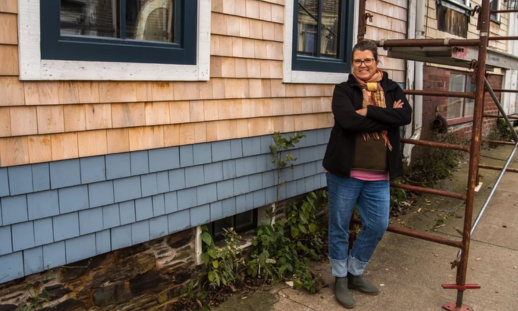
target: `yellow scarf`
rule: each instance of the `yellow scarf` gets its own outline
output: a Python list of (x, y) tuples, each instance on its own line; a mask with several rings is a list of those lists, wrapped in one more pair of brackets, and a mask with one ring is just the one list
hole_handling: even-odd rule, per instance
[[(363, 96), (363, 103), (362, 107), (365, 108), (369, 105), (372, 105), (384, 108), (386, 107), (384, 92), (381, 86), (380, 82), (383, 77), (383, 72), (379, 69), (368, 81), (364, 81), (353, 75), (360, 86), (362, 90)], [(386, 147), (392, 152), (392, 147), (388, 138), (388, 134), (386, 130), (379, 131), (381, 132), (363, 133), (364, 141), (368, 141), (372, 138), (379, 140), (380, 136), (384, 138)]]

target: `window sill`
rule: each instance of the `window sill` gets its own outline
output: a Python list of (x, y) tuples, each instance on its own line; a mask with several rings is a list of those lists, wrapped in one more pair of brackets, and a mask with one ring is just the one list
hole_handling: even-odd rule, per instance
[(473, 122), (473, 116), (468, 116), (470, 117), (464, 117), (451, 119), (447, 119), (447, 123), (449, 126), (463, 124), (461, 123), (466, 123)]
[(470, 15), (471, 9), (471, 8), (463, 4), (458, 3), (458, 2), (447, 0), (439, 0), (437, 5), (442, 5), (446, 7), (456, 11), (462, 13), (466, 15)]

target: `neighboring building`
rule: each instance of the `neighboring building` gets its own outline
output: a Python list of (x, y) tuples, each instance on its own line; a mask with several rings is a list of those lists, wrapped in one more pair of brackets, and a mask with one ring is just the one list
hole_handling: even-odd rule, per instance
[[(197, 227), (212, 223), (215, 230), (229, 224), (242, 228), (254, 227), (262, 216), (257, 210), (272, 203), (275, 198), (274, 166), (269, 162), (273, 131), (285, 132), (304, 131), (307, 137), (292, 151), (298, 159), (293, 170), (284, 170), (282, 178), (290, 181), (281, 194), (284, 199), (324, 187), (325, 183), (321, 162), (333, 120), (330, 104), (334, 85), (347, 79), (350, 49), (355, 41), (358, 7), (353, 1), (326, 1), (326, 6), (318, 6), (323, 1), (247, 0), (176, 0), (174, 5), (168, 0), (127, 1), (63, 0), (1, 0), (0, 5), (0, 219), (0, 294), (5, 309), (17, 304), (29, 296), (22, 283), (43, 285), (57, 309), (102, 307), (114, 304), (149, 308), (167, 303), (179, 293), (179, 288), (197, 275)], [(369, 9), (376, 14), (373, 25), (368, 27), (368, 39), (406, 38), (406, 0), (392, 2), (369, 1)], [(384, 58), (382, 66), (396, 82), (405, 83), (404, 61)]]

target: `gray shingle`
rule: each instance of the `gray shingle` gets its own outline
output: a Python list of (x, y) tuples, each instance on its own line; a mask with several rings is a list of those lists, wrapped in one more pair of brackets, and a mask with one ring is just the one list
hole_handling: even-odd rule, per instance
[(113, 181), (104, 181), (106, 182), (101, 182), (88, 185), (89, 203), (91, 208), (114, 203), (114, 192)]
[(3, 227), (0, 227), (0, 256), (7, 254), (12, 253), (12, 243), (11, 230), (11, 226), (7, 226)]
[(27, 196), (28, 212), (29, 220), (39, 219), (47, 217), (54, 216), (59, 214), (58, 191), (56, 190), (52, 190), (48, 191), (40, 192), (29, 194)]
[[(237, 176), (240, 176), (254, 174), (257, 172), (256, 166), (257, 168), (256, 160), (257, 162), (257, 157), (246, 157), (248, 158), (237, 159), (236, 162), (236, 170)], [(241, 165), (245, 167), (240, 167), (240, 165), (241, 159), (242, 161)], [(239, 172), (242, 171), (242, 173)]]
[(309, 176), (313, 176), (313, 175), (317, 174), (317, 166), (318, 162), (312, 162), (304, 164), (304, 173), (305, 177)]
[(210, 217), (211, 221), (215, 221), (223, 218), (223, 206), (221, 201), (217, 202), (215, 202), (211, 204), (210, 205)]
[(35, 246), (34, 231), (33, 222), (27, 222), (23, 223), (17, 224), (11, 226), (12, 233), (13, 249), (14, 252), (31, 248)]
[(149, 150), (149, 164), (150, 172), (156, 172), (178, 168), (180, 167), (179, 147), (171, 147), (167, 148)]
[(270, 159), (269, 155), (261, 155), (256, 157), (256, 171), (254, 171), (258, 173), (262, 172), (266, 172), (264, 171), (275, 169), (275, 166), (268, 160)]
[(313, 155), (314, 153), (312, 148), (301, 148), (303, 149), (299, 149), (299, 163), (306, 163), (312, 161), (313, 161)]
[(153, 216), (153, 211), (152, 200), (151, 196), (146, 198), (142, 198), (142, 199), (135, 200), (136, 220), (136, 221), (140, 221), (146, 219), (152, 218)]
[(121, 225), (123, 225), (135, 222), (135, 205), (133, 200), (131, 201), (123, 202), (119, 204), (120, 216)]
[(58, 161), (50, 162), (50, 174), (51, 188), (54, 189), (78, 185), (81, 183), (80, 174), (80, 163), (78, 159), (74, 159), (72, 160)]
[[(295, 171), (290, 168), (292, 167), (288, 167), (281, 169), (280, 180), (280, 182), (290, 181), (293, 180), (293, 171)], [(276, 177), (276, 173), (275, 171), (274, 178), (274, 184), (278, 183), (277, 182)]]
[(132, 245), (134, 245), (149, 241), (150, 240), (150, 236), (149, 221), (147, 221), (149, 220), (143, 221), (132, 224)]
[(200, 206), (190, 209), (190, 215), (191, 219), (190, 222), (192, 226), (196, 226), (208, 223), (210, 222), (210, 209), (209, 204), (201, 206)]
[(266, 199), (265, 190), (258, 190), (260, 191), (256, 191), (253, 193), (254, 197), (254, 207), (260, 207), (265, 205), (266, 203)]
[(40, 272), (44, 270), (43, 257), (43, 248), (41, 247), (35, 247), (37, 248), (30, 249), (23, 251), (24, 257), (23, 255), (24, 263), (24, 271), (25, 275), (28, 275)]
[[(306, 138), (304, 137), (302, 138), (301, 138), (299, 142), (299, 143), (295, 146), (299, 148), (306, 147)], [(305, 132), (307, 136), (307, 134), (305, 131), (304, 134)]]
[(300, 154), (299, 149), (295, 149), (290, 151), (293, 158), (297, 160), (294, 161), (289, 163), (291, 163), (293, 165), (298, 165), (300, 162), (300, 158), (299, 160)]
[(121, 153), (119, 154), (114, 154), (106, 155), (106, 177), (108, 180), (122, 178), (127, 177), (131, 175), (131, 168), (130, 153)]
[(217, 163), (207, 164), (203, 166), (204, 169), (205, 183), (210, 183), (219, 181), (223, 180), (223, 165), (222, 161)]
[(243, 156), (245, 157), (255, 155), (261, 154), (261, 138), (259, 137), (255, 137), (251, 138), (248, 138), (242, 139), (243, 152)]
[(155, 173), (157, 174), (157, 181), (158, 193), (165, 193), (170, 191), (169, 188), (169, 173), (168, 171), (164, 171), (164, 172)]
[(168, 224), (169, 234), (183, 230), (191, 227), (190, 216), (190, 210), (188, 209), (186, 210), (181, 211), (168, 215)]
[[(269, 172), (264, 172), (262, 175), (262, 187), (265, 188), (270, 187), (276, 184), (277, 180), (276, 181), (277, 173), (276, 171), (267, 171)], [(281, 182), (285, 181), (283, 180), (279, 181)]]
[(121, 202), (139, 198), (141, 197), (141, 189), (140, 176), (131, 177), (117, 180), (114, 181), (114, 190), (115, 202)]
[(131, 152), (130, 155), (130, 165), (131, 175), (133, 176), (138, 175), (145, 174), (149, 173), (149, 168), (148, 151), (138, 151), (136, 152)]
[(190, 189), (186, 189), (177, 191), (178, 210), (183, 210), (197, 205), (197, 193), (196, 188), (188, 188)]
[(277, 196), (276, 187), (270, 187), (265, 189), (265, 204), (270, 204), (275, 202)]
[(297, 195), (297, 182), (295, 181), (291, 181), (293, 182), (289, 182), (286, 186), (287, 192), (287, 198), (291, 198)]
[(319, 143), (317, 140), (317, 131), (315, 130), (305, 131), (306, 137), (305, 136), (306, 142), (306, 146), (313, 146), (319, 144)]
[(327, 142), (326, 138), (325, 137), (325, 129), (320, 129), (315, 132), (317, 132), (316, 135), (317, 144), (326, 144)]
[(86, 234), (98, 231), (103, 229), (102, 216), (102, 208), (94, 208), (96, 209), (91, 209), (79, 212), (79, 218), (80, 234)]
[(31, 165), (23, 165), (21, 166), (14, 166), (8, 168), (8, 173), (9, 187), (11, 196), (29, 193), (33, 191), (32, 182), (32, 170)]
[(97, 182), (106, 180), (106, 171), (105, 156), (98, 156), (94, 157), (80, 158), (81, 180), (82, 184)]
[(188, 188), (204, 184), (204, 175), (203, 166), (201, 165), (199, 166), (189, 167), (185, 169), (185, 173), (186, 187)]
[(177, 197), (177, 193), (175, 192), (170, 192), (165, 194), (165, 210), (166, 214), (169, 214), (177, 211), (178, 210)]
[(253, 209), (254, 205), (253, 204), (253, 195), (251, 192), (250, 194), (237, 196), (236, 199), (236, 213), (240, 213)]
[(36, 220), (34, 222), (35, 245), (38, 246), (51, 243), (54, 241), (53, 233), (53, 229), (52, 218), (48, 218)]
[(233, 196), (234, 194), (233, 184), (233, 180), (229, 180), (225, 181), (219, 182), (218, 181), (217, 186), (218, 200), (220, 200), (228, 198)]
[(321, 183), (321, 187), (327, 187), (327, 180), (326, 175), (327, 174), (324, 173), (320, 174), (321, 181), (320, 185)]
[(305, 185), (305, 181), (304, 179), (300, 179), (296, 181), (297, 189), (297, 195), (303, 194), (307, 191), (304, 190), (306, 189)]
[(325, 137), (324, 141), (326, 142), (329, 141), (330, 136), (332, 129), (333, 128), (326, 128), (324, 134), (325, 132)]
[(124, 226), (118, 227), (111, 229), (111, 238), (112, 248), (111, 246), (112, 251), (118, 249), (126, 247), (131, 246), (131, 228), (132, 230), (131, 224), (129, 224)]
[(287, 195), (287, 187), (282, 187), (279, 192), (279, 200), (284, 200), (288, 198)]
[(42, 191), (50, 189), (50, 177), (49, 164), (47, 163), (42, 163), (38, 164), (33, 164), (32, 167), (32, 177), (33, 191), (37, 192), (38, 191)]
[(191, 145), (183, 145), (185, 146), (180, 146), (180, 166), (183, 167), (188, 167), (193, 165), (194, 163), (193, 146)]
[(248, 176), (249, 180), (249, 191), (255, 191), (261, 189), (262, 189), (263, 182), (262, 178), (263, 178), (262, 174), (256, 174), (254, 175)]
[(145, 197), (157, 194), (158, 192), (158, 186), (156, 173), (151, 173), (153, 174), (142, 175), (141, 178), (142, 196)]
[(317, 187), (316, 188), (315, 183), (314, 176), (309, 176), (304, 179), (305, 183), (305, 192), (309, 192), (315, 190)]
[(65, 244), (64, 241), (46, 245), (43, 246), (43, 256), (44, 264), (45, 268), (50, 269), (64, 265), (66, 262)]
[(302, 164), (294, 166), (294, 170), (292, 171), (293, 175), (293, 180), (297, 180), (303, 178), (304, 176), (304, 164)]
[(151, 240), (154, 239), (165, 236), (168, 234), (168, 220), (166, 215), (164, 215), (164, 216), (153, 218), (149, 220), (150, 231), (149, 236)]
[(9, 186), (8, 179), (7, 168), (0, 168), (0, 197), (6, 196), (9, 195)]
[(197, 205), (201, 205), (213, 202), (217, 200), (217, 190), (216, 183), (212, 183), (214, 184), (210, 184), (197, 187)]
[(231, 156), (233, 159), (240, 158), (243, 156), (242, 145), (242, 140), (240, 139), (233, 139), (235, 140), (231, 140)]
[(232, 158), (231, 151), (231, 142), (228, 140), (224, 141), (212, 142), (212, 156), (213, 162), (217, 162), (230, 159)]
[(234, 179), (233, 180), (234, 195), (239, 195), (244, 194), (250, 191), (249, 188), (249, 177), (247, 176), (246, 176)]
[(260, 139), (260, 149), (261, 153), (271, 153), (271, 151), (270, 146), (274, 145), (273, 136), (269, 135), (265, 136), (261, 136)]
[(236, 173), (236, 161), (234, 160), (228, 160), (230, 161), (225, 161), (221, 164), (223, 164), (223, 179), (229, 179), (234, 178), (237, 176)]
[(75, 262), (92, 257), (96, 255), (96, 247), (95, 234), (90, 234), (88, 235), (79, 237), (72, 239), (66, 240), (65, 243), (66, 255), (66, 259), (68, 264)]
[(159, 195), (157, 195), (152, 197), (153, 211), (153, 216), (155, 217), (160, 216), (165, 214), (165, 199), (163, 194)]
[(24, 276), (23, 257), (22, 252), (17, 252), (0, 257), (0, 275), (2, 278), (2, 282), (5, 282), (23, 277)]
[(236, 214), (236, 201), (234, 197), (222, 201), (223, 215), (224, 219), (226, 217), (232, 216)]
[(169, 171), (169, 190), (172, 191), (176, 190), (183, 189), (186, 187), (185, 180), (185, 176), (184, 169), (179, 169), (175, 170)]
[(54, 239), (55, 241), (59, 241), (78, 236), (79, 234), (79, 224), (78, 213), (71, 213), (67, 214), (53, 217), (53, 221)]
[(2, 211), (2, 222), (4, 226), (15, 223), (27, 221), (28, 219), (27, 204), (27, 200), (26, 195), (21, 195), (17, 196), (11, 197), (6, 197), (0, 198), (0, 203)]
[(88, 191), (87, 185), (80, 186), (76, 186), (67, 188), (59, 189), (58, 192), (59, 197), (60, 213), (62, 214), (76, 211), (89, 208)]
[(110, 252), (111, 250), (111, 243), (110, 230), (103, 230), (105, 231), (97, 232), (95, 233), (96, 247), (96, 253), (97, 255)]
[(211, 143), (203, 143), (201, 144), (197, 144), (193, 146), (194, 165), (198, 165), (203, 164), (210, 163), (212, 160)]

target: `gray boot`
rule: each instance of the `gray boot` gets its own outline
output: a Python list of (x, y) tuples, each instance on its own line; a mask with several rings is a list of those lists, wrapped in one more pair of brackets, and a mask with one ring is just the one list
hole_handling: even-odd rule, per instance
[(348, 288), (348, 286), (347, 277), (336, 277), (335, 279), (334, 290), (336, 300), (344, 307), (350, 309), (354, 307), (355, 303), (353, 297)]
[(359, 276), (355, 276), (349, 273), (348, 274), (348, 288), (350, 289), (354, 289), (366, 294), (371, 295), (378, 295), (379, 291), (377, 287), (370, 283), (365, 280), (361, 275)]

